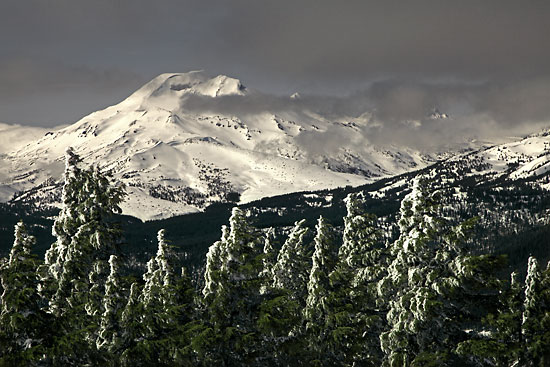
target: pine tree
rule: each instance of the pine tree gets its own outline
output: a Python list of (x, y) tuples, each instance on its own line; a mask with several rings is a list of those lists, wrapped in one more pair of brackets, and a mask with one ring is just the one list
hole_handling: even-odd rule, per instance
[(44, 339), (48, 334), (46, 329), (48, 321), (47, 317), (41, 309), (41, 298), (37, 292), (38, 280), (36, 273), (38, 262), (36, 256), (31, 253), (36, 238), (28, 234), (23, 223), (19, 222), (15, 227), (15, 239), (8, 260), (0, 270), (0, 281), (2, 292), (0, 299), (0, 365), (32, 365), (38, 361), (47, 348)]
[(529, 257), (528, 262), (527, 275), (525, 281), (525, 287), (523, 311), (522, 326), (522, 335), (525, 348), (525, 361), (527, 366), (542, 366), (541, 362), (545, 353), (543, 345), (547, 347), (550, 346), (550, 341), (540, 337), (546, 333), (548, 337), (548, 331), (541, 328), (541, 322), (550, 312), (550, 305), (544, 303), (544, 294), (543, 275), (541, 271), (537, 260), (533, 257)]
[(121, 336), (121, 350), (123, 351), (120, 356), (120, 365), (131, 367), (138, 365), (145, 364), (149, 361), (141, 361), (141, 357), (140, 353), (136, 353), (136, 350), (139, 351), (139, 345), (143, 342), (146, 331), (146, 327), (142, 322), (142, 318), (145, 312), (142, 304), (139, 299), (141, 288), (139, 284), (135, 282), (130, 286), (130, 292), (127, 303), (122, 313), (120, 321), (120, 326), (122, 331)]
[(40, 268), (41, 280), (40, 292), (49, 300), (49, 311), (61, 321), (59, 330), (60, 334), (56, 342), (61, 358), (57, 363), (89, 363), (96, 347), (97, 331), (103, 311), (102, 301), (105, 283), (109, 270), (107, 262), (110, 255), (116, 252), (119, 232), (111, 218), (114, 213), (120, 212), (119, 205), (123, 199), (124, 194), (123, 187), (110, 184), (110, 177), (97, 168), (81, 169), (81, 160), (73, 150), (69, 148), (66, 155), (65, 184), (63, 188), (63, 206), (54, 224), (53, 231), (56, 241), (47, 252), (44, 266)]
[[(408, 366), (419, 352), (433, 346), (426, 333), (433, 330), (425, 323), (431, 319), (428, 315), (438, 313), (432, 308), (437, 307), (435, 292), (426, 281), (430, 272), (430, 262), (435, 258), (435, 237), (440, 231), (440, 224), (437, 218), (435, 209), (436, 203), (433, 198), (428, 192), (427, 182), (420, 179), (415, 179), (412, 190), (404, 199), (401, 204), (399, 224), (401, 235), (391, 248), (394, 259), (389, 267), (388, 274), (378, 285), (383, 296), (391, 296), (390, 307), (387, 317), (390, 329), (381, 335), (381, 346), (387, 357), (388, 365), (393, 366)], [(441, 334), (441, 339), (448, 336)]]
[(297, 332), (302, 320), (302, 307), (287, 289), (273, 287), (274, 279), (274, 269), (277, 258), (275, 247), (275, 234), (273, 228), (269, 228), (265, 236), (263, 254), (263, 268), (260, 274), (262, 283), (260, 291), (262, 298), (257, 324), (259, 333), (261, 334), (263, 355), (261, 359), (264, 365), (285, 365), (298, 364), (303, 357), (304, 345), (306, 341), (300, 338)]
[[(136, 344), (132, 351), (135, 363), (142, 363), (149, 364), (162, 362), (169, 363), (171, 354), (175, 348), (173, 341), (166, 338), (176, 327), (177, 320), (172, 313), (172, 309), (178, 305), (176, 287), (177, 278), (174, 271), (175, 255), (172, 248), (165, 239), (165, 230), (160, 230), (157, 235), (158, 247), (156, 255), (150, 259), (147, 265), (147, 271), (143, 276), (144, 284), (142, 292), (138, 299), (139, 304), (138, 308), (143, 311), (139, 318), (142, 334), (136, 338), (141, 341)], [(132, 310), (127, 308), (130, 315)]]
[(535, 348), (535, 362), (539, 364), (539, 366), (546, 366), (550, 364), (550, 260), (542, 274), (540, 286), (540, 295), (539, 299), (542, 305), (539, 320), (539, 331), (534, 339), (536, 347)]
[(307, 286), (308, 294), (304, 311), (304, 317), (306, 321), (306, 332), (308, 336), (310, 348), (312, 350), (315, 360), (311, 363), (322, 365), (322, 359), (327, 358), (327, 352), (324, 348), (328, 343), (327, 325), (330, 315), (329, 298), (331, 293), (331, 289), (329, 279), (329, 275), (334, 268), (336, 261), (335, 240), (332, 226), (321, 216), (318, 221), (316, 228), (316, 235), (314, 240), (315, 248), (312, 258), (312, 265)]
[(98, 333), (97, 346), (98, 350), (112, 354), (120, 352), (122, 348), (120, 320), (123, 303), (124, 292), (120, 275), (118, 256), (112, 255), (109, 260), (110, 269), (110, 273), (105, 285), (105, 294), (103, 300), (103, 307), (104, 311), (101, 319), (100, 328)]
[(180, 277), (177, 278), (175, 283), (176, 303), (168, 311), (174, 319), (176, 326), (167, 337), (174, 341), (175, 348), (172, 352), (172, 360), (175, 365), (188, 365), (193, 366), (198, 364), (199, 360), (199, 356), (196, 349), (193, 344), (194, 338), (205, 330), (205, 326), (199, 318), (196, 309), (196, 292), (186, 269), (182, 267)]
[(295, 223), (294, 227), (288, 238), (283, 245), (277, 257), (277, 261), (273, 267), (273, 287), (279, 289), (284, 289), (290, 292), (291, 297), (299, 302), (300, 304), (305, 306), (305, 302), (307, 295), (307, 284), (309, 276), (309, 262), (306, 256), (306, 248), (305, 239), (309, 229), (304, 227), (305, 219)]
[(379, 338), (384, 324), (383, 315), (385, 308), (385, 303), (378, 296), (376, 286), (385, 274), (386, 255), (382, 246), (380, 232), (377, 228), (376, 217), (365, 212), (365, 202), (363, 194), (349, 194), (345, 200), (347, 211), (344, 223), (343, 243), (339, 250), (338, 259), (335, 269), (330, 275), (330, 280), (332, 292), (330, 297), (331, 319), (329, 323), (332, 335), (329, 345), (331, 352), (340, 363), (367, 365), (379, 365), (382, 359)]
[(399, 226), (401, 235), (391, 248), (393, 259), (388, 269), (388, 274), (378, 285), (380, 294), (390, 297), (389, 309), (387, 319), (390, 329), (380, 335), (381, 347), (387, 356), (386, 363), (391, 366), (423, 365), (429, 363), (441, 365), (449, 364), (458, 358), (454, 351), (459, 342), (467, 338), (464, 326), (479, 317), (474, 310), (478, 306), (475, 302), (483, 298), (490, 305), (497, 294), (496, 289), (490, 289), (497, 284), (492, 275), (499, 260), (489, 256), (469, 256), (466, 252), (466, 242), (474, 221), (467, 221), (457, 226), (452, 226), (443, 219), (438, 211), (438, 192), (430, 192), (428, 182), (423, 177), (414, 180), (412, 192), (405, 197), (401, 205)]
[[(257, 358), (261, 351), (258, 344), (259, 338), (256, 323), (259, 315), (262, 298), (260, 291), (262, 281), (260, 274), (262, 270), (262, 245), (263, 239), (260, 232), (249, 224), (244, 212), (238, 208), (233, 208), (227, 237), (211, 248), (208, 257), (205, 289), (203, 290), (210, 324), (215, 336), (214, 340), (210, 340), (211, 358), (210, 364), (219, 361), (230, 364), (237, 364), (250, 363)], [(220, 270), (216, 271), (213, 267), (220, 264)]]
[(267, 289), (270, 288), (273, 282), (273, 268), (276, 260), (277, 254), (274, 246), (275, 236), (275, 231), (273, 228), (269, 228), (265, 236), (263, 251), (263, 263), (262, 270), (260, 274), (263, 279), (261, 292), (263, 293), (267, 292)]
[(212, 302), (212, 298), (215, 298), (218, 291), (223, 285), (223, 278), (221, 272), (222, 263), (226, 262), (227, 252), (227, 243), (229, 235), (229, 230), (225, 224), (222, 228), (222, 233), (221, 240), (216, 242), (210, 247), (206, 256), (205, 279), (205, 283), (202, 294), (206, 303), (208, 304)]

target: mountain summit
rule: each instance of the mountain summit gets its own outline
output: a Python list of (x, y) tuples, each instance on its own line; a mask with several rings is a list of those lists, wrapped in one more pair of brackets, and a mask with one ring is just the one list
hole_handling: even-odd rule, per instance
[(287, 99), (289, 107), (279, 106), (275, 109), (266, 103), (258, 103), (257, 92), (251, 93), (239, 80), (223, 75), (212, 77), (197, 71), (186, 73), (171, 73), (159, 75), (118, 104), (93, 113), (66, 128), (48, 132), (41, 138), (4, 154), (0, 169), (0, 200), (9, 200), (15, 193), (19, 200), (33, 198), (43, 202), (56, 202), (63, 168), (63, 154), (70, 145), (89, 164), (99, 164), (102, 168), (111, 170), (115, 178), (125, 183), (129, 192), (128, 200), (122, 205), (124, 213), (147, 219), (161, 218), (203, 209), (212, 202), (228, 200), (246, 202), (264, 197), (299, 191), (324, 189), (350, 185), (358, 185), (426, 166), (438, 159), (436, 155), (429, 156), (411, 148), (391, 146), (376, 146), (370, 143), (364, 118), (329, 118)]
[(213, 97), (232, 95), (243, 95), (247, 92), (243, 84), (239, 80), (223, 75), (219, 75), (210, 79), (203, 71), (194, 71), (186, 73), (165, 73), (158, 76), (133, 93), (125, 102), (133, 102), (142, 101), (150, 99), (155, 100), (164, 98), (173, 99), (181, 98), (191, 94)]

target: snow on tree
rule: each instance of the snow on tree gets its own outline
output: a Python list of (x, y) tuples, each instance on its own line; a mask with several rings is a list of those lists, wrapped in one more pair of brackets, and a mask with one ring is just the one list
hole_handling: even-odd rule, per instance
[[(216, 357), (231, 364), (242, 364), (251, 359), (258, 351), (256, 321), (262, 297), (260, 293), (262, 264), (261, 258), (263, 237), (259, 231), (250, 225), (244, 212), (240, 208), (234, 207), (229, 222), (229, 232), (224, 231), (222, 241), (210, 248), (208, 257), (207, 270), (205, 275), (206, 285), (203, 292), (207, 297), (205, 301), (209, 316), (209, 322), (212, 326), (216, 336), (215, 340), (210, 341)], [(219, 264), (220, 270), (216, 272), (215, 267)], [(217, 282), (214, 286), (213, 281)]]
[(494, 285), (491, 273), (498, 261), (489, 256), (467, 256), (465, 242), (473, 222), (469, 220), (454, 227), (442, 217), (438, 210), (439, 192), (430, 190), (428, 182), (425, 178), (419, 177), (414, 180), (412, 190), (402, 201), (399, 220), (400, 236), (391, 246), (392, 261), (388, 269), (388, 275), (379, 282), (378, 289), (380, 294), (390, 299), (387, 319), (390, 329), (380, 335), (381, 347), (387, 357), (387, 363), (392, 366), (402, 366), (433, 361), (442, 364), (446, 362), (457, 343), (464, 334), (464, 323), (476, 317), (472, 310), (475, 298), (489, 299), (496, 296), (496, 291), (482, 288)]
[(327, 220), (321, 216), (318, 220), (316, 227), (316, 235), (314, 239), (315, 248), (312, 257), (312, 265), (307, 286), (308, 294), (304, 311), (304, 317), (306, 321), (306, 332), (310, 341), (310, 347), (318, 360), (326, 353), (321, 348), (327, 344), (327, 325), (330, 313), (329, 300), (331, 289), (329, 279), (329, 275), (334, 268), (336, 260), (334, 230)]
[(65, 183), (63, 189), (63, 204), (60, 212), (54, 223), (53, 232), (56, 240), (46, 253), (44, 265), (38, 270), (41, 277), (40, 292), (49, 302), (49, 312), (60, 320), (60, 330), (64, 330), (63, 335), (57, 342), (65, 351), (64, 363), (89, 363), (96, 345), (97, 331), (103, 311), (102, 299), (105, 291), (104, 287), (109, 271), (108, 260), (110, 255), (116, 252), (119, 232), (111, 217), (121, 211), (119, 206), (124, 196), (124, 190), (121, 185), (112, 185), (109, 174), (101, 172), (97, 167), (83, 168), (79, 157), (70, 147), (66, 153)]
[(85, 309), (89, 315), (96, 316), (101, 314), (101, 295), (104, 291), (103, 287), (108, 271), (107, 259), (115, 250), (118, 233), (117, 229), (107, 220), (115, 213), (120, 212), (119, 206), (124, 196), (123, 187), (111, 185), (109, 177), (97, 168), (84, 169), (80, 167), (81, 159), (70, 147), (66, 154), (65, 184), (63, 188), (63, 205), (60, 213), (54, 223), (53, 231), (56, 241), (46, 253), (45, 266), (42, 270), (43, 279), (41, 291), (50, 298), (50, 311), (59, 316), (65, 309), (77, 307), (86, 304)]
[(119, 262), (118, 257), (112, 254), (109, 260), (110, 272), (105, 285), (105, 294), (103, 298), (103, 307), (104, 311), (102, 315), (97, 341), (97, 350), (105, 350), (110, 353), (118, 352), (122, 349), (121, 340), (120, 316), (123, 305), (122, 300), (124, 296), (120, 277)]
[(65, 260), (70, 243), (76, 234), (81, 221), (79, 221), (79, 205), (83, 201), (82, 178), (81, 160), (72, 148), (68, 148), (65, 155), (65, 162), (64, 183), (62, 195), (62, 207), (60, 212), (54, 222), (52, 233), (56, 240), (46, 252), (45, 257), (45, 264), (42, 268), (43, 276), (39, 291), (49, 298), (54, 294), (63, 269), (63, 264)]
[(189, 278), (183, 268), (180, 275), (175, 272), (176, 255), (173, 248), (165, 238), (165, 230), (161, 229), (157, 234), (158, 244), (157, 253), (147, 262), (147, 272), (143, 275), (144, 285), (140, 295), (138, 284), (132, 284), (128, 302), (121, 316), (121, 342), (125, 350), (121, 357), (121, 364), (126, 365), (133, 365), (140, 364), (151, 365), (159, 362), (188, 365), (194, 354), (190, 347), (190, 341), (188, 325), (194, 318), (194, 290)]
[(165, 239), (165, 230), (160, 229), (157, 236), (158, 242), (158, 247), (156, 255), (147, 262), (147, 272), (143, 275), (144, 285), (140, 300), (145, 310), (143, 322), (147, 328), (150, 335), (158, 335), (164, 329), (172, 327), (174, 320), (170, 316), (169, 309), (176, 304), (175, 284), (176, 278), (174, 271), (174, 252)]
[(305, 238), (309, 230), (304, 226), (305, 220), (297, 221), (288, 238), (283, 245), (277, 257), (277, 261), (273, 267), (273, 288), (284, 289), (289, 291), (292, 297), (305, 305), (305, 300), (307, 296), (307, 284), (309, 277), (309, 271), (310, 265), (305, 253), (306, 249)]
[(380, 336), (382, 350), (387, 354), (389, 366), (408, 366), (420, 349), (427, 348), (429, 345), (417, 345), (430, 343), (425, 332), (434, 332), (424, 324), (430, 319), (429, 315), (434, 313), (436, 294), (427, 282), (430, 271), (430, 262), (435, 258), (434, 235), (439, 232), (438, 224), (433, 197), (429, 194), (426, 180), (415, 179), (411, 192), (403, 200), (401, 204), (399, 226), (401, 235), (391, 248), (392, 255), (394, 259), (388, 269), (388, 274), (379, 284), (379, 290), (382, 296), (391, 297), (390, 308), (387, 317), (390, 329)]
[(262, 258), (263, 266), (260, 275), (263, 279), (263, 282), (261, 292), (263, 293), (267, 292), (267, 289), (272, 285), (273, 281), (273, 267), (275, 263), (277, 255), (276, 250), (274, 246), (275, 236), (275, 232), (274, 228), (269, 228), (265, 236), (263, 251), (263, 260)]
[[(540, 354), (539, 345), (536, 341), (537, 337), (541, 332), (540, 325), (541, 320), (544, 315), (544, 305), (541, 298), (542, 294), (542, 274), (537, 260), (533, 257), (529, 257), (528, 261), (527, 274), (525, 281), (525, 287), (522, 323), (522, 332), (523, 342), (525, 346), (525, 356), (527, 365), (538, 366), (538, 354)], [(546, 310), (550, 310), (550, 306), (546, 306)]]
[(41, 298), (37, 292), (38, 278), (36, 274), (38, 263), (36, 256), (31, 253), (32, 247), (35, 243), (35, 238), (28, 234), (23, 223), (19, 222), (15, 227), (15, 238), (8, 260), (0, 270), (0, 281), (2, 292), (0, 299), (0, 365), (31, 364), (39, 359), (44, 351), (43, 340), (45, 336), (46, 316), (41, 310)]
[(210, 246), (206, 256), (205, 279), (205, 284), (202, 293), (205, 300), (207, 303), (213, 296), (214, 298), (220, 286), (222, 286), (221, 267), (227, 255), (227, 242), (229, 235), (229, 230), (225, 224), (222, 228), (222, 235), (221, 240), (216, 242)]
[(336, 359), (351, 364), (378, 364), (381, 359), (381, 354), (379, 338), (384, 322), (381, 316), (385, 305), (378, 296), (376, 287), (378, 282), (385, 274), (385, 253), (381, 243), (381, 233), (377, 228), (376, 217), (365, 212), (365, 201), (362, 193), (352, 193), (345, 199), (347, 214), (344, 218), (343, 242), (338, 254), (338, 261), (330, 277), (332, 292), (330, 299), (331, 314), (330, 327), (333, 339), (329, 342), (332, 352)]
[(138, 344), (144, 340), (144, 336), (146, 332), (146, 327), (141, 321), (145, 311), (143, 305), (139, 299), (141, 288), (139, 284), (135, 282), (131, 285), (127, 303), (122, 312), (120, 320), (121, 338), (122, 353), (120, 357), (120, 362), (122, 366), (133, 366), (134, 364), (135, 351)]

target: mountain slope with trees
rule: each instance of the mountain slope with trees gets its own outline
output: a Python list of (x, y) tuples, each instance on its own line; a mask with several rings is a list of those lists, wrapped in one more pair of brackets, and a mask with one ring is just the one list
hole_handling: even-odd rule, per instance
[[(121, 233), (112, 220), (124, 191), (99, 169), (83, 167), (76, 153), (68, 150), (65, 170), (64, 205), (54, 224), (55, 240), (42, 263), (31, 252), (34, 240), (21, 223), (17, 225), (11, 254), (0, 263), (0, 363), (6, 365), (144, 365), (188, 365), (263, 366), (267, 365), (478, 366), (547, 365), (550, 360), (550, 266), (541, 266), (534, 256), (528, 259), (526, 279), (502, 277), (506, 256), (484, 253), (485, 247), (477, 245), (475, 226), (484, 225), (481, 220), (449, 218), (449, 192), (428, 174), (416, 178), (401, 201), (396, 223), (386, 223), (368, 213), (366, 194), (347, 196), (342, 231), (321, 215), (315, 228), (308, 230), (300, 220), (287, 238), (284, 228), (264, 229), (254, 226), (254, 211), (235, 207), (220, 238), (208, 251), (202, 292), (196, 291), (185, 270), (179, 270), (176, 253), (167, 240), (164, 229), (157, 233), (156, 254), (150, 258), (141, 278), (120, 265), (124, 258), (117, 256)], [(396, 236), (386, 236), (389, 227), (396, 231)]]

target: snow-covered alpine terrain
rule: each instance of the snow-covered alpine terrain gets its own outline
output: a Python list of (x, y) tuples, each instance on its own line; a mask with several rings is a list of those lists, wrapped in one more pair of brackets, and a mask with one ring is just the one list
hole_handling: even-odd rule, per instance
[[(0, 130), (0, 141), (12, 141), (11, 145), (4, 144), (0, 152), (0, 199), (5, 202), (15, 195), (22, 199), (32, 197), (42, 203), (59, 201), (59, 183), (62, 178), (64, 152), (70, 145), (89, 164), (99, 164), (102, 168), (112, 170), (115, 178), (127, 186), (128, 198), (123, 205), (123, 212), (145, 220), (161, 218), (201, 210), (211, 202), (228, 200), (244, 202), (291, 192), (360, 185), (368, 182), (425, 167), (442, 158), (441, 152), (426, 153), (407, 147), (372, 145), (363, 127), (371, 122), (364, 118), (329, 119), (309, 109), (288, 108), (288, 112), (272, 112), (268, 106), (245, 110), (229, 109), (232, 113), (214, 112), (210, 105), (254, 103), (257, 92), (244, 87), (240, 81), (223, 75), (211, 78), (202, 72), (161, 74), (120, 103), (89, 115), (72, 125), (57, 130), (39, 131), (42, 138), (26, 133), (15, 145), (13, 136), (1, 135), (7, 131), (13, 135), (13, 129)], [(515, 162), (522, 163), (531, 162), (517, 171), (518, 176), (545, 168), (546, 156), (540, 156), (550, 138), (538, 135), (533, 142), (521, 142), (482, 151), (482, 159), (494, 168)], [(286, 103), (291, 104), (301, 97), (296, 94), (288, 97)], [(437, 117), (449, 117), (437, 111)]]

